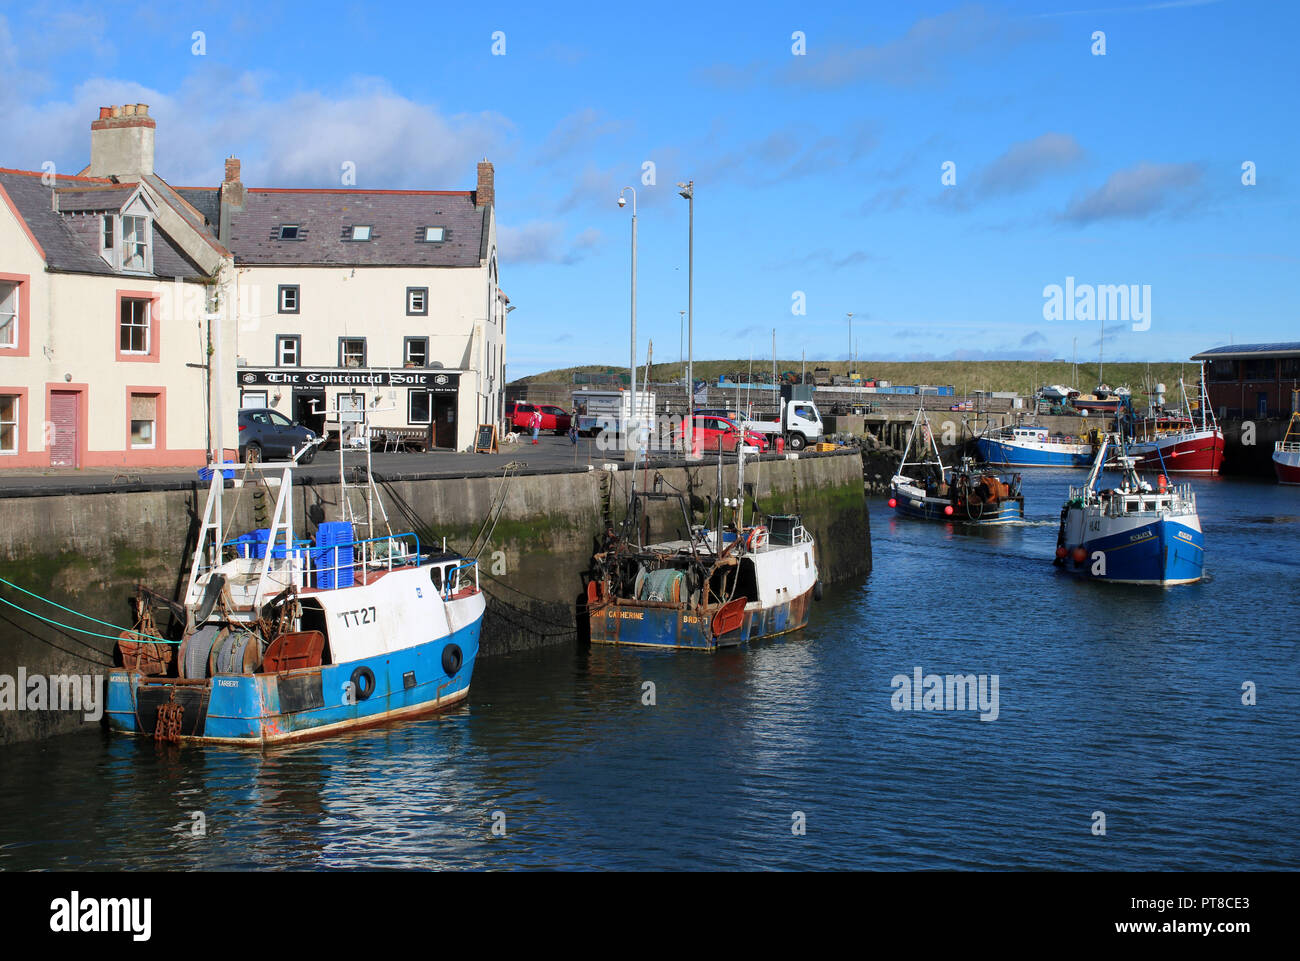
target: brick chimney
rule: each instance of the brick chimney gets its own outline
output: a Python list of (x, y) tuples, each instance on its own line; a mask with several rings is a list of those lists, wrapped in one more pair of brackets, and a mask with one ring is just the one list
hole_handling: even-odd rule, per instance
[(494, 169), (492, 163), (485, 159), (477, 164), (477, 185), (475, 193), (475, 207), (494, 205), (495, 198), (494, 185)]
[(218, 226), (218, 237), (224, 244), (230, 240), (230, 217), (233, 212), (243, 212), (246, 200), (246, 189), (241, 180), (241, 160), (232, 156), (225, 159), (225, 176), (219, 192), (220, 210), (220, 220)]
[(148, 104), (127, 104), (122, 106), (101, 107), (99, 118), (93, 121), (91, 127), (91, 161), (87, 174), (97, 177), (114, 177), (126, 181), (138, 181), (142, 176), (154, 173), (155, 138), (156, 122), (148, 115)]

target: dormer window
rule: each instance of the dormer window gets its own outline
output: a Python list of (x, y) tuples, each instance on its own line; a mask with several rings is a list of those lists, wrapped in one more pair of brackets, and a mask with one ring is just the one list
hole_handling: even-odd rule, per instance
[(445, 234), (445, 228), (440, 226), (426, 226), (423, 230), (423, 241), (430, 243), (443, 242)]
[(370, 240), (372, 227), (368, 225), (357, 225), (352, 227), (350, 240), (356, 242), (365, 242)]
[(141, 216), (122, 216), (122, 270), (148, 272), (151, 268), (149, 219)]
[(296, 240), (300, 239), (300, 229), (299, 225), (282, 225), (279, 229), (279, 240)]
[(102, 216), (102, 251), (107, 253), (113, 251), (115, 247), (115, 218), (110, 213)]

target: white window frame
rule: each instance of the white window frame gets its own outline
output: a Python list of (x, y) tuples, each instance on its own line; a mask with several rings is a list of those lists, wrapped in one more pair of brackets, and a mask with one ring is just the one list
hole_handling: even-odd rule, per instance
[[(278, 285), (278, 313), (285, 314), (300, 314), (301, 302), (300, 285)], [(293, 303), (292, 307), (286, 305), (286, 297), (292, 293)]]
[[(350, 241), (355, 242), (370, 242), (372, 233), (372, 225), (354, 225), (351, 229)], [(359, 236), (359, 232), (363, 232)]]
[[(367, 344), (365, 337), (341, 337), (339, 343), (339, 367), (344, 368), (364, 368), (366, 363)], [(347, 345), (350, 341), (360, 345), (358, 362), (354, 365), (348, 363), (348, 353)]]
[[(428, 287), (407, 287), (407, 308), (405, 313), (409, 316), (427, 316), (429, 307)], [(417, 297), (421, 300), (421, 305), (417, 308), (414, 302)]]
[[(255, 390), (242, 390), (240, 400), (240, 409), (264, 409), (269, 407), (269, 391), (266, 389), (259, 389)], [(250, 399), (259, 398), (261, 400), (257, 403), (249, 403)]]
[[(150, 354), (151, 344), (151, 317), (152, 301), (143, 299), (131, 298), (124, 298), (121, 302), (122, 307), (129, 305), (143, 307), (143, 324), (134, 322), (134, 310), (131, 324), (125, 323), (119, 312), (119, 353), (137, 356), (146, 356)], [(132, 330), (144, 330), (144, 350), (121, 348), (121, 334), (126, 327)]]
[[(296, 335), (277, 335), (276, 342), (276, 367), (301, 367), (301, 338)], [(285, 347), (291, 347), (293, 355), (293, 361), (285, 360)]]
[(0, 455), (16, 455), (19, 449), (22, 414), (21, 410), (22, 394), (5, 394), (4, 396), (13, 398), (12, 420), (0, 420), (0, 427), (7, 426), (12, 426), (12, 448), (7, 448), (0, 446)]
[(0, 292), (9, 287), (12, 309), (4, 307), (4, 300), (0, 300), (0, 332), (7, 328), (12, 332), (9, 341), (0, 340), (0, 349), (19, 349), (19, 319), (21, 308), (22, 285), (9, 281), (0, 281)]
[(100, 238), (101, 252), (109, 257), (117, 247), (116, 236), (116, 217), (111, 214), (103, 214), (101, 220)]
[[(151, 219), (141, 215), (123, 215), (121, 219), (121, 269), (127, 271), (147, 273), (152, 271), (151, 241)], [(138, 254), (140, 265), (132, 265), (131, 261)]]
[[(423, 230), (423, 242), (430, 243), (440, 243), (445, 241), (446, 232), (444, 226), (426, 226)], [(436, 232), (436, 237), (432, 235)]]

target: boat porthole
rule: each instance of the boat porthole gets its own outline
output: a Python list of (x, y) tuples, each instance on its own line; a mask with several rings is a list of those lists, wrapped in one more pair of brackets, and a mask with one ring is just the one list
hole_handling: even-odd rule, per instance
[(357, 702), (364, 701), (374, 693), (376, 682), (374, 673), (370, 668), (362, 666), (357, 668), (351, 675), (351, 681)]
[(442, 666), (445, 672), (449, 676), (454, 676), (461, 668), (463, 661), (463, 655), (459, 646), (453, 643), (445, 646), (442, 653)]

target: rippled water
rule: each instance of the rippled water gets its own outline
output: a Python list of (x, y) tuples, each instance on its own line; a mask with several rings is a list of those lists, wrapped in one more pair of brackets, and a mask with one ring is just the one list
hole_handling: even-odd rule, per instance
[[(1080, 583), (1051, 568), (1059, 506), (1080, 472), (1026, 473), (1027, 524), (972, 534), (894, 517), (881, 500), (871, 502), (876, 569), (870, 578), (828, 589), (809, 630), (748, 649), (711, 655), (566, 648), (480, 662), (468, 705), (450, 715), (261, 754), (230, 749), (169, 747), (91, 732), (0, 749), (0, 868), (783, 868), (1003, 868), (1242, 869), (1300, 867), (1297, 623), (1300, 619), (1300, 490), (1238, 480), (1196, 481), (1207, 544), (1206, 583), (1166, 590)], [(983, 723), (975, 712), (895, 712), (890, 678), (927, 672), (999, 675), (999, 717)], [(1257, 685), (1258, 705), (1241, 704), (1244, 681)], [(1093, 811), (1106, 814), (1106, 836), (1092, 836)], [(206, 819), (206, 837), (190, 833), (196, 810)], [(656, 705), (642, 705), (644, 682), (655, 683)], [(806, 835), (793, 834), (794, 812), (803, 812)], [(504, 816), (505, 837), (491, 834), (497, 811)]]

